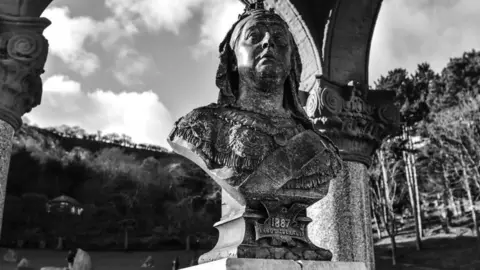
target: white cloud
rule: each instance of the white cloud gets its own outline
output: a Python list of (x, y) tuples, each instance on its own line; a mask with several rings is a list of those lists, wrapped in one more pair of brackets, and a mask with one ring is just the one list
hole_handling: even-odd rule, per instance
[(107, 17), (102, 21), (98, 21), (96, 25), (96, 30), (91, 34), (94, 36), (94, 40), (100, 42), (105, 50), (109, 50), (113, 47), (118, 46), (118, 42), (123, 38), (127, 38), (125, 39), (129, 42), (134, 35), (139, 33), (139, 29), (131, 22), (119, 22), (116, 18), (112, 17)]
[(43, 16), (51, 20), (52, 24), (45, 30), (44, 35), (48, 39), (50, 46), (50, 53), (59, 57), (73, 70), (85, 76), (89, 75), (99, 68), (100, 65), (98, 56), (85, 50), (84, 46), (88, 39), (96, 31), (96, 22), (88, 17), (81, 17), (71, 18), (69, 9), (66, 7), (54, 7), (44, 11)]
[(194, 57), (197, 58), (210, 52), (217, 53), (218, 46), (234, 22), (238, 19), (238, 15), (242, 13), (244, 8), (244, 4), (237, 0), (208, 0), (203, 7), (203, 17), (200, 32), (200, 40), (197, 46), (193, 48)]
[(70, 80), (66, 77), (61, 75), (56, 75), (49, 78), (43, 83), (44, 93), (54, 93), (62, 95), (70, 95), (77, 94), (81, 92), (81, 86), (78, 82)]
[(444, 67), (451, 57), (460, 57), (464, 51), (468, 51), (474, 48), (479, 48), (480, 40), (479, 30), (480, 20), (480, 1), (468, 0), (446, 0), (442, 1), (424, 0), (407, 1), (395, 0), (384, 0), (373, 36), (370, 61), (370, 84), (390, 70), (398, 67), (402, 67), (413, 73), (418, 63), (425, 62), (430, 63), (433, 69), (439, 73)]
[(97, 131), (123, 133), (129, 135), (135, 142), (156, 144), (167, 147), (166, 139), (173, 125), (173, 121), (169, 112), (159, 99), (157, 95), (151, 91), (139, 92), (123, 92), (119, 93), (98, 89), (89, 93), (82, 91), (80, 83), (71, 80), (67, 77), (62, 75), (55, 75), (48, 78), (44, 84), (44, 93), (42, 104), (26, 115), (32, 123), (43, 127), (58, 126), (64, 124), (72, 126), (77, 125), (92, 133)]
[[(48, 9), (41, 15), (53, 21), (52, 24), (46, 29), (44, 34), (49, 42), (50, 54), (57, 56), (72, 70), (84, 76), (92, 75), (100, 66), (100, 59), (98, 55), (93, 52), (86, 49), (86, 45), (96, 42), (99, 42), (106, 51), (110, 52), (111, 48), (118, 47), (121, 39), (125, 38), (128, 40), (139, 31), (131, 22), (120, 23), (116, 18), (108, 17), (102, 21), (98, 21), (86, 16), (71, 17), (69, 7), (53, 7)], [(48, 59), (46, 65), (51, 65)]]
[(142, 84), (142, 81), (139, 79), (141, 75), (148, 71), (152, 72), (156, 70), (156, 66), (152, 59), (141, 54), (137, 51), (127, 46), (123, 46), (118, 49), (118, 54), (113, 73), (116, 79), (121, 83), (126, 86), (132, 86)]
[(167, 30), (174, 33), (178, 33), (180, 25), (188, 21), (193, 15), (192, 10), (197, 7), (206, 0), (177, 0), (173, 1), (169, 0), (106, 0), (105, 4), (120, 21), (125, 22), (132, 22), (136, 25), (140, 25), (152, 31)]

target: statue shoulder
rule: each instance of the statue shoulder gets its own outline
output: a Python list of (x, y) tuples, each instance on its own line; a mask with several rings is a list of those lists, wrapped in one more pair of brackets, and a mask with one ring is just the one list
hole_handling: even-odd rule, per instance
[(184, 116), (179, 119), (176, 124), (184, 122), (185, 123), (189, 122), (204, 121), (210, 121), (214, 120), (214, 116), (216, 111), (221, 107), (213, 102), (212, 104), (205, 106), (197, 108), (196, 108)]
[(173, 129), (169, 137), (171, 141), (174, 135), (175, 136), (185, 137), (187, 132), (190, 135), (187, 137), (195, 137), (199, 139), (208, 141), (212, 134), (211, 134), (217, 121), (215, 115), (218, 105), (214, 104), (210, 104), (210, 105), (197, 108), (193, 110), (184, 116), (177, 120)]
[(212, 167), (213, 149), (217, 131), (218, 119), (215, 114), (219, 107), (217, 104), (211, 104), (206, 106), (197, 108), (192, 111), (178, 120), (177, 121), (167, 140), (170, 144), (175, 143), (187, 143), (193, 152), (200, 156), (207, 165), (207, 167)]

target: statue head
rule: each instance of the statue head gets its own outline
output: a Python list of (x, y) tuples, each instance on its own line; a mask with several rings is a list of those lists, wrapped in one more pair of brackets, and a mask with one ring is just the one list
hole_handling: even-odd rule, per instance
[[(220, 90), (218, 104), (235, 106), (240, 93), (240, 82), (273, 94), (283, 94), (283, 107), (292, 113), (293, 117), (300, 121), (306, 127), (311, 128), (311, 124), (302, 107), (298, 96), (300, 77), (302, 69), (298, 48), (295, 42), (286, 22), (271, 10), (266, 10), (258, 3), (247, 7), (245, 11), (233, 25), (219, 46), (220, 56), (220, 64), (217, 72), (216, 83)], [(278, 85), (283, 87), (274, 88), (270, 85)]]

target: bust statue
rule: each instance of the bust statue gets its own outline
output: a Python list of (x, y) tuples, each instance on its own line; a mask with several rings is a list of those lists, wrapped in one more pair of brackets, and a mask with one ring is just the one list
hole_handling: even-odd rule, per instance
[[(168, 139), (169, 143), (174, 151), (190, 159), (203, 169), (235, 200), (249, 210), (262, 212), (259, 205), (263, 205), (268, 214), (263, 213), (263, 218), (271, 218), (272, 212), (281, 208), (284, 214), (294, 208), (301, 212), (307, 207), (325, 196), (328, 190), (328, 183), (341, 171), (341, 160), (336, 146), (326, 137), (315, 131), (311, 122), (306, 115), (298, 99), (299, 83), (302, 68), (297, 46), (285, 21), (271, 10), (265, 10), (261, 0), (249, 6), (232, 27), (220, 45), (220, 63), (216, 77), (216, 83), (220, 91), (217, 103), (198, 108), (178, 120)], [(274, 241), (281, 246), (282, 236)], [(295, 246), (295, 241), (290, 241), (291, 245)]]

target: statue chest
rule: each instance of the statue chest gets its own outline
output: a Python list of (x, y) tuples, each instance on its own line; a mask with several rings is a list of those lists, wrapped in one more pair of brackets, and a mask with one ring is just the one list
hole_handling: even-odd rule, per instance
[(300, 125), (296, 124), (293, 120), (287, 119), (276, 121), (254, 117), (247, 114), (239, 114), (231, 111), (218, 114), (218, 118), (216, 142), (216, 148), (219, 153), (230, 153), (243, 158), (246, 158), (259, 162), (265, 158), (266, 156), (279, 147), (284, 146), (289, 139), (304, 130)]

